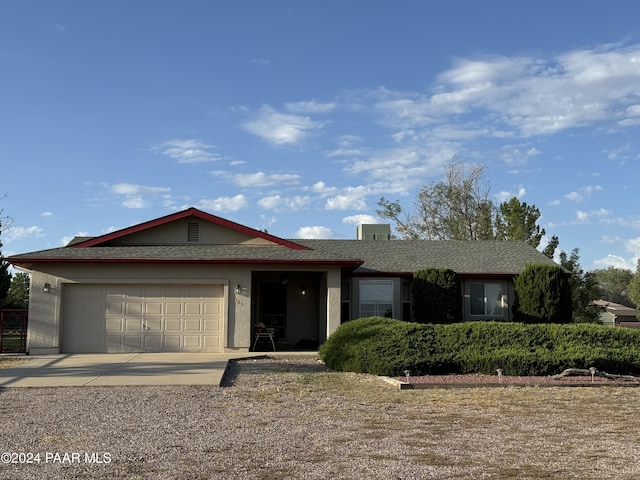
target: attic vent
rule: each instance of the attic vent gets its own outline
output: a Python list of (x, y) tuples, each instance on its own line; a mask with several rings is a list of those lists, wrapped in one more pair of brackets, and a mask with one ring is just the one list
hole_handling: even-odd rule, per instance
[(198, 242), (199, 240), (199, 223), (194, 222), (192, 223), (188, 223), (187, 232), (187, 241), (190, 242)]

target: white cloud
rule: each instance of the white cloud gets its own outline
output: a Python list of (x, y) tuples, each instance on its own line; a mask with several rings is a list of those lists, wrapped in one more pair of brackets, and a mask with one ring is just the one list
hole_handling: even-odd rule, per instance
[(145, 200), (141, 197), (132, 197), (122, 200), (121, 205), (126, 208), (138, 209), (139, 208), (145, 208), (149, 206), (149, 202)]
[(625, 250), (634, 254), (635, 257), (640, 257), (640, 237), (635, 238), (627, 240), (625, 243)]
[(635, 271), (635, 264), (632, 260), (628, 260), (620, 256), (616, 255), (608, 254), (606, 257), (593, 261), (594, 269), (605, 269), (609, 267), (612, 267), (634, 271)]
[(233, 197), (220, 197), (213, 199), (201, 199), (198, 203), (198, 208), (205, 210), (220, 212), (234, 212), (245, 208), (250, 204), (244, 195), (240, 194)]
[(517, 192), (515, 193), (508, 191), (502, 191), (494, 195), (498, 203), (502, 203), (507, 201), (514, 197), (520, 199), (526, 195), (526, 189), (523, 187), (519, 187)]
[(128, 195), (155, 194), (160, 194), (167, 193), (171, 191), (171, 189), (167, 187), (156, 187), (125, 183), (121, 183), (119, 184), (115, 184), (111, 186), (111, 191), (116, 194), (123, 195)]
[(360, 215), (355, 215), (344, 217), (342, 220), (343, 223), (348, 224), (358, 225), (365, 224), (376, 224), (380, 221), (375, 217), (371, 215), (362, 214)]
[(133, 184), (125, 183), (113, 184), (109, 189), (111, 192), (117, 195), (121, 195), (125, 197), (121, 202), (121, 206), (125, 208), (137, 209), (150, 207), (151, 203), (148, 197), (153, 197), (159, 195), (164, 195), (169, 193), (171, 189), (167, 187), (157, 187)]
[(233, 179), (236, 184), (243, 187), (247, 187), (266, 186), (298, 183), (301, 175), (293, 174), (266, 174), (263, 172), (255, 172), (257, 173), (239, 174), (233, 175)]
[(319, 181), (312, 185), (311, 190), (314, 192), (324, 196), (326, 195), (330, 195), (336, 192), (338, 190), (334, 187), (328, 187), (323, 181)]
[(306, 196), (296, 196), (289, 198), (285, 198), (278, 195), (271, 195), (273, 196), (268, 196), (261, 199), (257, 202), (259, 207), (266, 209), (270, 209), (280, 211), (296, 211), (306, 206), (311, 203), (311, 198)]
[(322, 226), (307, 226), (299, 228), (296, 234), (296, 238), (303, 239), (329, 239), (334, 238), (334, 234), (329, 228)]
[(507, 165), (514, 166), (526, 165), (531, 159), (542, 154), (539, 150), (534, 147), (525, 149), (524, 150), (514, 145), (506, 145), (501, 148), (500, 156)]
[(337, 148), (327, 153), (327, 157), (356, 157), (365, 155), (369, 150), (360, 146), (363, 142), (363, 138), (352, 135), (342, 135), (337, 142)]
[(152, 146), (150, 150), (153, 152), (160, 153), (180, 163), (197, 163), (215, 161), (221, 158), (219, 154), (211, 152), (213, 146), (205, 144), (198, 140), (192, 139), (174, 139)]
[(570, 192), (564, 196), (569, 200), (574, 201), (578, 203), (585, 199), (589, 197), (595, 192), (602, 191), (602, 187), (596, 185), (594, 186), (586, 186), (581, 188), (577, 191)]
[(248, 121), (243, 124), (243, 128), (249, 132), (261, 138), (274, 145), (294, 145), (302, 142), (312, 133), (320, 130), (323, 124), (319, 122), (313, 121), (310, 117), (283, 113), (278, 112), (269, 106), (263, 106), (253, 119)]
[(326, 103), (319, 102), (315, 100), (310, 101), (292, 102), (285, 104), (285, 108), (290, 112), (298, 114), (327, 114), (332, 112), (337, 108), (337, 104), (332, 102)]
[(364, 197), (370, 193), (368, 188), (363, 186), (357, 187), (348, 187), (341, 190), (339, 194), (327, 199), (325, 205), (325, 209), (330, 210), (345, 210), (349, 209), (358, 210), (363, 210), (367, 208)]
[(11, 226), (2, 232), (2, 239), (4, 243), (9, 243), (13, 241), (28, 238), (36, 238), (44, 236), (44, 231), (41, 227), (35, 226), (24, 227), (18, 226)]
[[(378, 88), (372, 96), (378, 100), (373, 109), (380, 114), (380, 123), (394, 129), (403, 130), (428, 127), (431, 132), (437, 134), (437, 126), (450, 125), (453, 114), (459, 117), (458, 126), (464, 125), (467, 131), (484, 130), (483, 137), (494, 136), (498, 137), (515, 136), (522, 138), (550, 134), (566, 129), (597, 125), (601, 122), (617, 122), (621, 127), (640, 124), (640, 110), (637, 99), (640, 95), (640, 45), (632, 45), (625, 48), (618, 45), (608, 45), (593, 49), (576, 49), (551, 58), (493, 56), (473, 59), (458, 59), (451, 68), (438, 76), (436, 85), (430, 94), (398, 92)], [(472, 112), (476, 117), (470, 120)], [(449, 128), (442, 133), (451, 132)]]
[(368, 157), (352, 161), (345, 169), (347, 173), (357, 177), (364, 177), (379, 181), (386, 185), (384, 191), (405, 193), (417, 186), (423, 184), (425, 179), (442, 173), (442, 166), (455, 155), (455, 151), (445, 147), (439, 150), (426, 150), (410, 146), (380, 151)]

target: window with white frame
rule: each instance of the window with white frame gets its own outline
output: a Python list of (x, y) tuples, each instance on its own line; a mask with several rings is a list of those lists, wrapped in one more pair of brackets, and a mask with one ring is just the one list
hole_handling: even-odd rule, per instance
[(359, 284), (360, 308), (360, 317), (366, 317), (377, 316), (393, 318), (393, 284), (392, 280), (361, 280)]
[(502, 285), (498, 283), (484, 283), (480, 284), (470, 284), (470, 315), (503, 317), (505, 305)]

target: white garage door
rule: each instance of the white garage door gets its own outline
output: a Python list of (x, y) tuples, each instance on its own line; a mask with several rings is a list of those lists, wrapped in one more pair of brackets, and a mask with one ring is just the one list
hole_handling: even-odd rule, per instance
[(189, 352), (223, 352), (223, 326), (224, 289), (222, 285), (109, 285), (105, 284), (85, 285), (65, 285), (63, 293), (63, 307), (61, 348), (64, 353), (142, 352), (184, 351)]

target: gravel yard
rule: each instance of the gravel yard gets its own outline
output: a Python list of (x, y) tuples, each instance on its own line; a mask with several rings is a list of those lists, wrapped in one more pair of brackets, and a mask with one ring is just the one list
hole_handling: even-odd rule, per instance
[(18, 463), (7, 463), (3, 452), (0, 478), (17, 479), (49, 478), (248, 479), (513, 479), (635, 479), (640, 477), (640, 388), (600, 387), (549, 388), (529, 387), (435, 389), (400, 391), (373, 376), (330, 372), (316, 360), (263, 360), (237, 361), (230, 370), (225, 387), (116, 387), (10, 388), (0, 390), (0, 410), (2, 414), (1, 451), (39, 455), (39, 463), (24, 464), (25, 456), (15, 458)]

